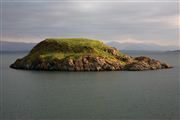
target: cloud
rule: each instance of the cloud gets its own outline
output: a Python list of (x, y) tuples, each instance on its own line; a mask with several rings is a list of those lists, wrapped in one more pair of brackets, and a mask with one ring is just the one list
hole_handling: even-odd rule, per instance
[(179, 23), (178, 4), (173, 2), (171, 3), (144, 3), (146, 2), (140, 3), (132, 2), (134, 3), (108, 2), (95, 1), (93, 2), (78, 2), (74, 1), (62, 2), (52, 2), (4, 2), (2, 14), (3, 18), (3, 23), (2, 27), (3, 31), (3, 40), (14, 41), (32, 41), (38, 42), (48, 37), (85, 37), (104, 40), (105, 41), (113, 40), (116, 41), (120, 41), (127, 40), (126, 38), (132, 39), (128, 42), (137, 42), (139, 41), (148, 43), (157, 41), (156, 44), (172, 44), (177, 45), (179, 38)]

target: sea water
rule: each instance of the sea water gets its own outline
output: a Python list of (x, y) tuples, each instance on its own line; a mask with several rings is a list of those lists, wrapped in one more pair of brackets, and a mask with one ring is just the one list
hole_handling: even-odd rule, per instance
[(179, 71), (180, 67), (179, 62), (179, 58), (180, 54), (175, 52), (157, 52), (139, 53), (135, 52), (129, 54), (133, 56), (140, 56), (145, 55), (171, 64), (175, 68), (169, 69), (137, 72), (123, 71), (99, 72), (75, 72), (41, 71), (36, 71), (18, 70), (9, 68), (9, 65), (14, 62), (17, 58), (21, 58), (28, 53), (15, 53), (1, 53), (1, 67), (0, 65), (1, 75), (1, 119), (46, 119), (50, 120), (55, 119), (125, 119), (178, 119), (179, 115), (179, 75)]

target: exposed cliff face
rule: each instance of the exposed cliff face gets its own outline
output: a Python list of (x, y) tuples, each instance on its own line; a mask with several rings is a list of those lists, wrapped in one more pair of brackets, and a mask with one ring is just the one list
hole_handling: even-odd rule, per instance
[(115, 48), (106, 45), (99, 41), (87, 39), (77, 38), (71, 39), (47, 39), (43, 41), (38, 44), (32, 49), (28, 55), (21, 59), (18, 59), (9, 67), (17, 69), (36, 70), (46, 70), (69, 71), (117, 71), (122, 70), (135, 71), (150, 70), (161, 69), (170, 68), (172, 67), (165, 63), (161, 63), (160, 61), (148, 58), (149, 57), (136, 57), (136, 58), (123, 54)]

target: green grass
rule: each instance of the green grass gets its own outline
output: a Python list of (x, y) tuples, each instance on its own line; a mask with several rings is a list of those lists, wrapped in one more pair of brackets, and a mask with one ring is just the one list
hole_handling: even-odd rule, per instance
[[(83, 38), (49, 38), (45, 40), (36, 45), (31, 51), (25, 58), (28, 61), (33, 61), (37, 59), (37, 58), (41, 58), (43, 60), (47, 60), (60, 59), (58, 60), (64, 59), (70, 57), (74, 59), (87, 55), (96, 56), (100, 56), (111, 60), (117, 61), (117, 59), (111, 54), (105, 51), (108, 49), (115, 49), (111, 47), (106, 45), (102, 42), (98, 40), (94, 40)], [(119, 55), (124, 55), (117, 50), (116, 50)], [(119, 62), (123, 63), (120, 61), (119, 61)]]
[(72, 52), (76, 53), (83, 52), (91, 52), (95, 49), (105, 49), (109, 47), (107, 46), (102, 42), (97, 40), (93, 40), (82, 38), (50, 38), (48, 39), (47, 39), (43, 41), (35, 47), (32, 51), (33, 53), (33, 51), (50, 52), (65, 52), (63, 53)]

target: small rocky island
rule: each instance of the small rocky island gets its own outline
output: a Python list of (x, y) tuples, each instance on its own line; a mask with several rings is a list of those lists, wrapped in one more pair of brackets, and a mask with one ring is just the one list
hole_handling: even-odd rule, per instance
[(171, 66), (165, 63), (143, 56), (139, 57), (135, 57), (129, 56), (120, 52), (120, 51), (115, 48), (106, 45), (102, 42), (101, 41), (82, 38), (50, 38), (52, 39), (47, 39), (43, 41), (38, 44), (32, 49), (28, 55), (20, 59), (17, 59), (14, 63), (9, 66), (12, 68), (19, 69), (32, 70), (63, 71), (138, 71), (149, 70), (164, 69), (171, 68)]

